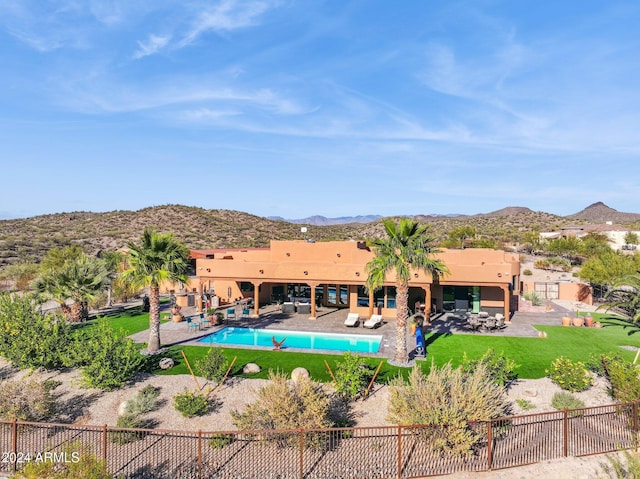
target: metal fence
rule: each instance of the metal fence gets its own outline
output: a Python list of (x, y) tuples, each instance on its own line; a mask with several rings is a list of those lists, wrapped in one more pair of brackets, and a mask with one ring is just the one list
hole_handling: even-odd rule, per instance
[(473, 422), (469, 426), (476, 439), (473, 454), (461, 456), (446, 454), (432, 447), (433, 439), (447, 436), (447, 428), (442, 426), (413, 426), (341, 428), (320, 430), (195, 432), (20, 422), (0, 422), (1, 472), (21, 470), (27, 462), (37, 459), (61, 462), (72, 460), (71, 452), (92, 453), (105, 461), (110, 472), (120, 478), (134, 478), (317, 479), (412, 478), (468, 471), (485, 471), (520, 466), (563, 457), (599, 454), (638, 447), (638, 402), (631, 403), (508, 417), (484, 422)]

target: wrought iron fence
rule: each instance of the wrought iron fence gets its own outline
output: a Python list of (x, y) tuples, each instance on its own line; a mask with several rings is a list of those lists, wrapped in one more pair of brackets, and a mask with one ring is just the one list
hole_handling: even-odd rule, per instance
[(469, 471), (483, 471), (515, 467), (563, 457), (599, 454), (638, 447), (638, 402), (509, 417), (468, 424), (476, 443), (469, 455), (451, 455), (433, 447), (433, 440), (448, 434), (445, 426), (396, 426), (265, 431), (189, 432), (44, 423), (0, 422), (0, 471), (7, 472), (22, 469), (27, 462), (35, 459), (67, 462), (69, 450), (82, 445), (82, 453), (91, 453), (105, 461), (109, 471), (119, 478), (213, 478), (236, 479), (272, 478), (289, 479), (360, 479), (413, 478)]

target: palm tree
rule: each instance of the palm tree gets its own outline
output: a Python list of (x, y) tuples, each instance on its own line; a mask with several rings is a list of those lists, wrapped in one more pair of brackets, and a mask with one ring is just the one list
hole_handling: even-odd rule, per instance
[(407, 342), (406, 337), (407, 331), (409, 279), (415, 270), (421, 270), (438, 277), (448, 272), (447, 268), (441, 260), (431, 258), (438, 250), (432, 246), (435, 239), (428, 234), (428, 225), (421, 225), (413, 220), (402, 218), (397, 226), (393, 219), (382, 220), (388, 237), (370, 241), (369, 245), (373, 248), (375, 256), (366, 266), (368, 274), (366, 285), (369, 290), (374, 290), (382, 287), (389, 272), (395, 272), (397, 290), (396, 295), (397, 318), (396, 325), (396, 352), (393, 360), (395, 364), (406, 364), (408, 360)]
[(158, 233), (150, 228), (146, 228), (143, 234), (140, 246), (129, 241), (129, 254), (128, 267), (122, 274), (123, 278), (142, 288), (149, 287), (149, 295), (150, 307), (149, 318), (150, 326), (149, 331), (148, 352), (154, 352), (160, 349), (160, 311), (159, 307), (160, 285), (164, 281), (177, 282), (187, 282), (186, 274), (188, 267), (189, 252), (187, 248), (175, 240), (172, 234)]
[[(88, 302), (105, 289), (107, 282), (107, 271), (102, 261), (96, 258), (91, 258), (83, 253), (73, 259), (70, 259), (58, 266), (49, 268), (35, 281), (34, 285), (37, 290), (58, 302), (63, 313), (72, 323), (88, 320)], [(71, 305), (66, 304), (68, 299), (72, 301)]]
[(640, 273), (636, 273), (627, 275), (613, 284), (613, 288), (608, 292), (606, 297), (608, 301), (599, 307), (608, 311), (612, 310), (614, 312), (622, 315), (627, 322), (636, 323), (640, 323)]

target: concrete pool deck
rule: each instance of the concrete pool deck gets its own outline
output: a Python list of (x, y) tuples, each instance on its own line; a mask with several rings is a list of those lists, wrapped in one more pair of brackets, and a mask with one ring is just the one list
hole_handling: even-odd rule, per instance
[[(355, 335), (382, 335), (381, 348), (378, 353), (358, 353), (363, 356), (386, 358), (392, 358), (395, 350), (396, 329), (394, 319), (387, 319), (379, 328), (371, 329), (362, 327), (362, 318), (357, 328), (343, 325), (348, 313), (348, 309), (318, 308), (317, 320), (308, 320), (308, 314), (283, 313), (279, 306), (269, 305), (260, 308), (260, 318), (233, 319), (220, 326), (212, 326), (199, 330), (190, 330), (186, 321), (175, 323), (171, 321), (161, 323), (160, 334), (163, 346), (179, 344), (208, 346), (197, 341), (205, 336), (228, 326), (268, 329), (319, 332)], [(561, 325), (561, 317), (575, 310), (575, 305), (564, 302), (549, 302), (549, 311), (518, 311), (514, 313), (509, 324), (504, 329), (492, 332), (472, 332), (461, 315), (454, 312), (440, 314), (431, 318), (431, 323), (423, 327), (425, 335), (433, 332), (441, 334), (469, 334), (493, 336), (538, 337), (538, 332), (533, 325)], [(146, 343), (148, 339), (148, 329), (130, 336), (137, 342)], [(407, 345), (411, 357), (415, 344), (415, 336), (407, 335)], [(195, 320), (199, 322), (195, 308), (183, 308), (183, 315), (188, 316), (195, 316)], [(324, 353), (342, 355), (340, 351), (320, 351)], [(582, 304), (580, 310), (591, 310), (596, 309)], [(289, 348), (289, 351), (309, 352), (309, 350)], [(165, 316), (169, 311), (161, 311), (161, 317)], [(234, 346), (247, 349), (253, 346)], [(233, 348), (233, 344), (223, 346)]]

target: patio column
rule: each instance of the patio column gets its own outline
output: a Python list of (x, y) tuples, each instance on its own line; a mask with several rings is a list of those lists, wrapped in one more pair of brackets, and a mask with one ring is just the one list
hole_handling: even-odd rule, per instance
[(315, 291), (317, 286), (319, 286), (319, 283), (305, 283), (311, 288), (310, 299), (311, 309), (310, 316), (308, 319), (312, 320), (316, 320), (317, 319), (316, 308), (316, 304)]
[(369, 309), (368, 316), (371, 317), (374, 313), (374, 292), (373, 290), (369, 290)]
[(261, 281), (259, 282), (254, 281), (252, 282), (254, 289), (254, 311), (252, 316), (250, 317), (255, 318), (259, 318), (259, 289), (262, 283)]
[(504, 311), (505, 321), (506, 323), (510, 323), (510, 290), (509, 285), (502, 285), (501, 287), (503, 291), (504, 295)]
[(425, 320), (427, 323), (430, 322), (431, 310), (431, 290), (430, 286), (427, 286), (422, 289), (425, 293), (425, 300), (424, 304), (425, 304), (424, 312), (425, 316)]

